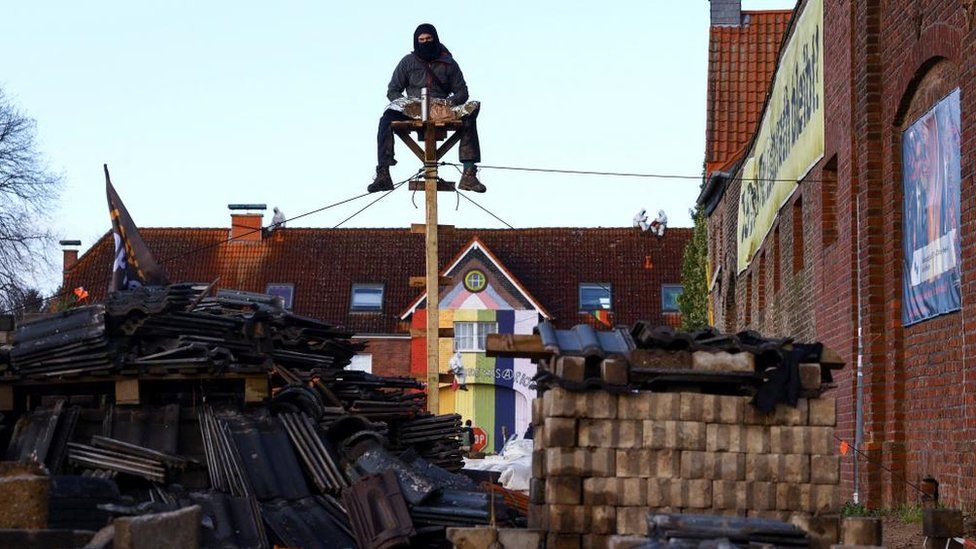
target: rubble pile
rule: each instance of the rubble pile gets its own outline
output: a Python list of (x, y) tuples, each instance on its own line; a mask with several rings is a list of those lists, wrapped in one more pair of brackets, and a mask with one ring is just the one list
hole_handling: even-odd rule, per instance
[(39, 318), (18, 328), (0, 379), (0, 401), (6, 401), (7, 460), (41, 464), (51, 476), (48, 524), (95, 532), (112, 520), (199, 506), (202, 518), (200, 542), (203, 547), (355, 547), (357, 538), (380, 540), (380, 545), (444, 546), (445, 527), (515, 521), (516, 513), (461, 474), (460, 416), (428, 414), (422, 384), (413, 379), (384, 377), (343, 369), (364, 345), (351, 340), (352, 334), (322, 322), (293, 314), (275, 296), (222, 290), (211, 297), (206, 286), (181, 284), (164, 287), (144, 287), (112, 294), (104, 304), (81, 307)]

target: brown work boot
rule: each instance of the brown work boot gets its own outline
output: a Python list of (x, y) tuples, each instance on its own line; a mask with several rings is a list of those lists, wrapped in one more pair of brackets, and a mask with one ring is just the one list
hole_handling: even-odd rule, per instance
[(377, 166), (374, 180), (367, 188), (368, 192), (371, 193), (385, 191), (391, 191), (395, 188), (390, 173), (389, 166)]
[(477, 167), (464, 168), (458, 187), (461, 190), (471, 191), (479, 193), (483, 193), (486, 192), (486, 187), (477, 178)]

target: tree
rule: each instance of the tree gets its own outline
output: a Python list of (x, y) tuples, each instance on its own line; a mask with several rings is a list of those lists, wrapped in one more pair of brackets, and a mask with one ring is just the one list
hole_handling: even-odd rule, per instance
[(61, 178), (50, 171), (39, 152), (35, 138), (36, 122), (20, 111), (0, 90), (0, 308), (6, 311), (25, 304), (23, 299), (39, 275), (51, 265), (46, 255), (54, 245), (55, 237), (46, 224), (61, 186)]
[(26, 314), (43, 312), (45, 307), (45, 299), (37, 289), (31, 288), (24, 290), (20, 288), (16, 288), (8, 294), (10, 302), (7, 308), (18, 320), (23, 319)]
[(706, 218), (703, 210), (699, 207), (692, 215), (694, 222), (692, 237), (686, 246), (682, 264), (682, 280), (683, 292), (677, 299), (682, 318), (682, 330), (693, 330), (705, 327), (709, 324), (707, 308), (708, 298), (708, 276), (706, 266), (707, 252), (707, 231)]

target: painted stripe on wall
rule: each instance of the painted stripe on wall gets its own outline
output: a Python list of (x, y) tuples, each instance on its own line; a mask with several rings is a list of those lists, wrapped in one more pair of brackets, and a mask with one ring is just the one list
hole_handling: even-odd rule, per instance
[[(501, 451), (505, 441), (505, 436), (511, 436), (516, 428), (515, 423), (515, 400), (516, 394), (511, 388), (498, 385), (494, 390), (495, 411), (494, 438), (494, 447), (496, 452)], [(505, 433), (502, 432), (504, 427)]]
[(474, 425), (483, 428), (488, 436), (488, 442), (486, 448), (489, 451), (495, 448), (494, 434), (495, 432), (495, 386), (490, 384), (477, 384), (469, 387), (473, 393), (474, 405), (474, 416), (472, 419)]

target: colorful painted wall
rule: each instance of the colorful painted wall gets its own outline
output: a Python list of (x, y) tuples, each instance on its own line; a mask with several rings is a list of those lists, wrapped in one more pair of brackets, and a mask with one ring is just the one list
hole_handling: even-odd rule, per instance
[[(500, 451), (505, 439), (503, 433), (508, 436), (514, 433), (523, 435), (531, 420), (530, 403), (535, 394), (531, 386), (536, 366), (528, 359), (489, 358), (482, 352), (461, 352), (461, 359), (466, 375), (466, 391), (445, 383), (440, 388), (440, 414), (457, 413), (488, 433), (488, 450)], [(531, 334), (538, 321), (538, 313), (533, 310), (487, 310), (465, 309), (459, 310), (441, 309), (439, 323), (441, 328), (453, 328), (455, 322), (497, 322), (499, 333), (516, 334)], [(425, 337), (412, 338), (411, 373), (417, 377), (424, 378), (426, 367)], [(448, 373), (450, 360), (454, 353), (454, 338), (439, 338), (440, 373)], [(418, 309), (413, 315), (411, 325), (415, 328), (424, 329), (426, 320), (426, 310)]]

